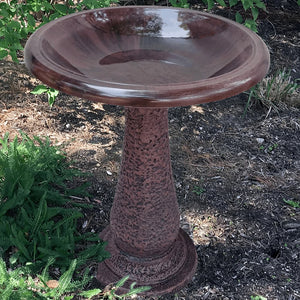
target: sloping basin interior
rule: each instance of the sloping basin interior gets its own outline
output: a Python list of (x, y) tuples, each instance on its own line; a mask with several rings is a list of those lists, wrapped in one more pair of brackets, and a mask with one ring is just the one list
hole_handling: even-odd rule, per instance
[(85, 12), (71, 17), (63, 18), (44, 31), (40, 43), (40, 51), (50, 64), (63, 68), (65, 73), (75, 74), (103, 82), (110, 82), (124, 84), (148, 85), (163, 84), (173, 84), (197, 81), (221, 75), (238, 68), (254, 50), (253, 45), (245, 32), (230, 24), (216, 18), (186, 10), (145, 8), (141, 7), (134, 9), (111, 9)]

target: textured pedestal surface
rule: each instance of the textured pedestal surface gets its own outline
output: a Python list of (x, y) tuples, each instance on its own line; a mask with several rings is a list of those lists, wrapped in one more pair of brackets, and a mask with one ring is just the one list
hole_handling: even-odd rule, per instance
[(140, 285), (147, 285), (153, 287), (148, 293), (157, 295), (178, 290), (190, 280), (195, 271), (197, 263), (197, 257), (194, 245), (186, 233), (179, 229), (179, 213), (171, 169), (168, 130), (168, 109), (128, 108), (126, 112), (126, 124), (121, 169), (111, 214), (110, 225), (101, 235), (102, 239), (108, 241), (107, 249), (111, 254), (111, 258), (100, 264), (97, 278), (103, 284), (108, 284), (117, 281), (126, 275), (130, 275), (130, 280), (136, 282)]
[(197, 264), (197, 256), (195, 247), (192, 241), (182, 229), (179, 230), (178, 236), (169, 250), (160, 257), (139, 258), (129, 256), (121, 252), (114, 243), (112, 236), (112, 232), (108, 228), (102, 232), (101, 237), (109, 243), (107, 249), (111, 254), (111, 258), (100, 264), (99, 265), (97, 278), (102, 284), (106, 285), (119, 280), (126, 275), (130, 275), (130, 279), (126, 283), (126, 285), (120, 291), (126, 291), (129, 286), (132, 282), (137, 282), (137, 286), (151, 286), (151, 290), (145, 293), (151, 295), (160, 295), (168, 293), (174, 293), (186, 285), (192, 278), (196, 270)]

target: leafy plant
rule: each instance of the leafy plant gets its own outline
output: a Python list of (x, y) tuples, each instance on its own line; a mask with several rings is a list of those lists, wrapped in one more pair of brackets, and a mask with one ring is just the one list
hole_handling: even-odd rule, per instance
[(85, 285), (92, 279), (87, 275), (88, 269), (86, 271), (80, 281), (73, 281), (72, 279), (76, 266), (76, 260), (72, 261), (70, 266), (61, 276), (58, 280), (50, 280), (49, 277), (48, 270), (49, 266), (53, 264), (55, 260), (54, 258), (49, 258), (48, 262), (41, 275), (37, 275), (34, 279), (30, 273), (30, 269), (26, 267), (19, 267), (11, 271), (7, 271), (5, 263), (1, 257), (0, 259), (0, 295), (1, 299), (5, 300), (22, 299), (26, 300), (33, 299), (51, 299), (55, 300), (62, 299), (73, 299), (72, 291), (73, 292), (83, 289)]
[(199, 186), (195, 186), (193, 190), (193, 192), (197, 194), (197, 195), (201, 195), (206, 191), (205, 188)]
[(189, 4), (187, 0), (169, 0), (172, 6), (175, 7), (185, 8), (189, 8)]
[(63, 16), (86, 9), (91, 9), (104, 7), (108, 6), (112, 3), (116, 2), (116, 0), (88, 0), (74, 1), (70, 0), (63, 4), (56, 0), (52, 1), (42, 0), (29, 0), (25, 1), (15, 0), (11, 0), (4, 2), (0, 2), (0, 59), (4, 58), (8, 55), (16, 62), (18, 62), (17, 51), (23, 50), (23, 41), (40, 26), (50, 21)]
[(27, 280), (28, 271), (26, 268), (22, 267), (12, 271), (7, 271), (5, 263), (0, 256), (0, 297), (2, 300), (19, 299), (40, 299), (34, 296), (34, 292), (28, 288)]
[(266, 300), (268, 299), (260, 295), (255, 295), (257, 296), (251, 296), (250, 299), (253, 300)]
[(267, 152), (271, 152), (278, 148), (278, 144), (276, 143), (272, 143), (274, 144), (270, 144), (266, 149), (263, 145), (259, 147), (259, 150), (265, 150), (266, 154)]
[(116, 283), (117, 284), (107, 291), (103, 291), (99, 289), (91, 290), (86, 292), (82, 292), (80, 295), (87, 297), (90, 299), (94, 296), (102, 296), (109, 300), (118, 299), (125, 299), (126, 297), (133, 296), (139, 293), (141, 293), (147, 291), (151, 289), (152, 288), (148, 286), (140, 287), (135, 287), (137, 283), (133, 282), (130, 286), (129, 291), (124, 294), (120, 295), (116, 293), (118, 289), (122, 287), (129, 278), (129, 276), (125, 276), (125, 277), (120, 280), (120, 281)]
[(38, 269), (46, 264), (49, 256), (55, 257), (55, 264), (63, 269), (69, 266), (72, 260), (77, 258), (77, 265), (81, 265), (89, 259), (100, 261), (109, 256), (104, 249), (105, 245), (96, 234), (90, 233), (80, 235), (77, 230), (77, 222), (83, 216), (77, 204), (68, 197), (72, 195), (86, 195), (86, 186), (80, 186), (75, 189), (69, 189), (67, 183), (77, 177), (85, 175), (75, 169), (72, 169), (61, 148), (50, 145), (49, 139), (42, 140), (35, 136), (32, 140), (22, 132), (20, 143), (16, 137), (10, 143), (8, 133), (0, 141), (0, 256), (7, 257), (11, 252), (10, 261), (12, 265), (18, 263), (28, 263), (32, 269)]
[(297, 91), (300, 88), (299, 79), (293, 81), (290, 74), (291, 71), (287, 71), (285, 70), (275, 72), (275, 75), (266, 77), (258, 84), (251, 89), (249, 93), (248, 100), (245, 108), (244, 115), (245, 115), (248, 109), (254, 104), (259, 103), (268, 108), (267, 117), (272, 109), (278, 110), (283, 108), (290, 104), (298, 105), (295, 102), (298, 97)]
[(12, 300), (17, 299), (30, 300), (35, 299), (56, 300), (61, 299), (68, 300), (73, 299), (75, 294), (78, 294), (86, 299), (90, 299), (95, 296), (100, 297), (96, 299), (125, 299), (126, 297), (133, 296), (144, 291), (148, 291), (151, 287), (141, 287), (135, 288), (135, 283), (132, 284), (128, 292), (121, 295), (115, 293), (121, 287), (122, 287), (129, 277), (127, 276), (123, 278), (114, 286), (107, 291), (103, 291), (100, 289), (95, 289), (84, 291), (82, 291), (91, 278), (88, 274), (88, 268), (78, 282), (72, 279), (76, 268), (77, 261), (73, 260), (68, 268), (61, 276), (58, 280), (51, 279), (48, 271), (50, 266), (54, 263), (55, 259), (50, 257), (46, 265), (41, 274), (34, 277), (30, 274), (30, 269), (26, 267), (19, 267), (13, 270), (7, 270), (6, 265), (2, 258), (0, 258), (0, 296), (1, 300)]
[(283, 199), (284, 202), (289, 205), (293, 207), (294, 208), (300, 208), (300, 202), (298, 201), (289, 200)]
[[(23, 50), (24, 43), (28, 36), (33, 33), (36, 29), (50, 21), (66, 15), (87, 9), (90, 9), (106, 7), (113, 3), (117, 2), (117, 0), (83, 0), (75, 1), (67, 0), (65, 5), (56, 0), (52, 1), (44, 0), (28, 0), (24, 1), (16, 0), (8, 0), (8, 1), (0, 3), (0, 60), (4, 59), (5, 57), (10, 56), (14, 62), (18, 62), (18, 51)], [(59, 92), (57, 90), (40, 85), (35, 88), (33, 92), (35, 94), (47, 93), (49, 105), (52, 106)]]
[(80, 280), (76, 281), (72, 280), (74, 272), (76, 268), (77, 261), (75, 260), (72, 261), (67, 271), (64, 272), (58, 280), (53, 280), (49, 279), (48, 270), (49, 266), (55, 262), (55, 259), (51, 258), (48, 261), (48, 262), (41, 275), (37, 276), (39, 280), (34, 282), (30, 277), (28, 281), (30, 289), (36, 290), (36, 294), (47, 299), (52, 299), (56, 300), (60, 299), (64, 295), (63, 299), (72, 299), (74, 295), (65, 295), (71, 293), (75, 291), (82, 290), (91, 279), (88, 275), (88, 270), (87, 268), (83, 276)]
[(231, 8), (238, 5), (238, 4), (242, 4), (243, 10), (244, 8), (245, 13), (250, 13), (252, 18), (248, 18), (244, 19), (240, 12), (236, 12), (235, 16), (235, 20), (240, 23), (244, 23), (245, 26), (251, 29), (256, 32), (257, 32), (257, 26), (256, 21), (258, 17), (260, 9), (261, 10), (266, 11), (266, 7), (262, 0), (229, 0), (229, 1), (228, 5), (224, 0), (202, 0), (205, 5), (207, 6), (208, 10), (210, 10), (214, 7), (216, 3), (223, 7), (227, 7)]
[(48, 102), (50, 106), (51, 107), (52, 107), (59, 93), (59, 91), (54, 89), (55, 88), (50, 88), (44, 85), (39, 85), (35, 87), (35, 89), (30, 93), (39, 95), (45, 93), (46, 93), (48, 98)]

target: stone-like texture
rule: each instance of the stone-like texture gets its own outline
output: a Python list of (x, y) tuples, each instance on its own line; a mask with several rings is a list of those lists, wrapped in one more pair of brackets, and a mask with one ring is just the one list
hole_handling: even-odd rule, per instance
[(179, 231), (179, 211), (173, 181), (170, 161), (168, 127), (168, 109), (126, 108), (126, 125), (121, 169), (114, 202), (111, 213), (110, 226), (100, 235), (103, 239), (108, 241), (108, 250), (111, 254), (111, 258), (99, 265), (98, 278), (102, 283), (107, 284), (112, 280), (118, 280), (125, 275), (130, 275), (130, 279), (141, 285), (148, 285), (152, 286), (151, 294), (159, 294), (176, 290), (188, 281), (195, 272), (197, 262), (195, 249), (190, 239), (183, 231)]
[(174, 187), (170, 162), (169, 146), (167, 109), (135, 109), (131, 108), (126, 110), (126, 123), (125, 136), (123, 150), (122, 165), (111, 215), (111, 228), (115, 236), (115, 243), (128, 254), (133, 256), (144, 257), (160, 255), (168, 249), (170, 245), (176, 238), (179, 226), (179, 214), (176, 196)]
[(108, 227), (99, 235), (108, 242), (108, 250), (111, 254), (111, 258), (99, 264), (97, 278), (103, 285), (105, 285), (116, 282), (126, 275), (130, 275), (130, 278), (119, 292), (126, 292), (132, 282), (137, 282), (137, 286), (150, 286), (151, 290), (145, 293), (147, 295), (160, 295), (168, 293), (174, 293), (178, 291), (188, 283), (192, 279), (197, 267), (197, 257), (196, 250), (192, 241), (186, 233), (180, 228), (176, 239), (169, 249), (160, 257), (139, 258), (130, 256), (123, 252), (114, 244), (113, 234)]

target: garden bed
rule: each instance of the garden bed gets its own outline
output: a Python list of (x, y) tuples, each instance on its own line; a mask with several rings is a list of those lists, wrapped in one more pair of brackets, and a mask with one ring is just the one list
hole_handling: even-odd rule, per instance
[[(300, 209), (297, 205), (300, 201), (300, 126), (299, 107), (289, 107), (278, 112), (272, 110), (266, 119), (267, 109), (255, 105), (244, 115), (247, 98), (246, 93), (224, 101), (189, 107), (169, 109), (171, 156), (177, 194), (182, 217), (181, 225), (191, 235), (197, 248), (199, 259), (197, 272), (192, 282), (175, 296), (163, 296), (158, 299), (247, 299), (259, 295), (269, 299), (300, 299)], [(61, 94), (52, 109), (48, 105), (46, 96), (31, 95), (30, 91), (40, 83), (27, 73), (22, 58), (20, 65), (7, 60), (0, 62), (0, 135), (9, 132), (12, 138), (20, 129), (30, 136), (48, 136), (55, 144), (64, 144), (68, 156), (74, 160), (74, 165), (82, 170), (92, 172), (93, 176), (90, 182), (90, 198), (77, 200), (91, 202), (96, 209), (86, 211), (79, 230), (101, 232), (109, 222), (109, 215), (119, 170), (124, 126), (124, 108), (98, 104)], [(290, 69), (293, 78), (300, 78), (299, 45), (299, 8), (295, 1), (288, 1), (285, 7), (267, 5), (269, 13), (259, 19), (259, 31), (269, 48), (271, 56), (271, 72), (285, 68)], [(96, 273), (96, 265), (90, 265), (91, 271)], [(222, 10), (224, 16), (230, 12)]]

